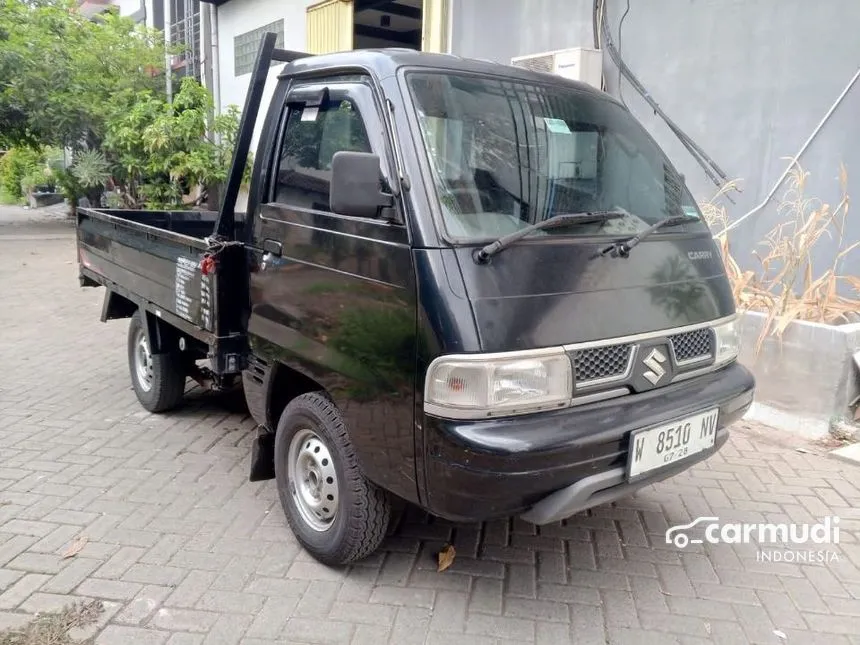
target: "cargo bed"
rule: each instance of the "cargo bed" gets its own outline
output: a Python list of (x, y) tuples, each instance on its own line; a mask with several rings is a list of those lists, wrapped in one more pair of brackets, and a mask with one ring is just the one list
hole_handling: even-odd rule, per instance
[[(244, 246), (239, 242), (214, 242), (210, 239), (217, 217), (214, 211), (151, 211), (80, 208), (76, 217), (81, 286), (104, 286), (107, 290), (102, 320), (130, 317), (136, 308), (141, 308), (185, 334), (184, 344), (196, 340), (212, 362), (211, 368), (216, 374), (237, 373), (243, 368), (246, 342), (241, 315), (247, 305), (247, 266)], [(160, 333), (158, 324), (151, 324), (153, 353), (165, 352), (167, 343), (179, 340)], [(205, 275), (201, 265), (207, 255), (216, 262)], [(241, 223), (237, 223), (236, 239), (241, 239)]]

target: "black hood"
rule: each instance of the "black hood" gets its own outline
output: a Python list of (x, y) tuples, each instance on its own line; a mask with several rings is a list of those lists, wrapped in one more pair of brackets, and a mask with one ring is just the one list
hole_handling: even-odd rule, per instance
[(477, 264), (473, 258), (474, 248), (460, 247), (457, 252), (467, 294), (472, 304), (483, 352), (509, 351), (599, 340), (696, 324), (731, 315), (735, 310), (732, 292), (717, 248), (708, 233), (696, 235), (667, 235), (645, 240), (631, 251), (630, 258), (592, 257), (607, 241), (586, 241), (563, 237), (521, 241), (502, 251), (487, 264)]

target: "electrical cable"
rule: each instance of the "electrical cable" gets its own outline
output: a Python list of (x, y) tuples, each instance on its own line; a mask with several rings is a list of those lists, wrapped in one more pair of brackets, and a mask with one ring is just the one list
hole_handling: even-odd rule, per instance
[(736, 227), (742, 222), (765, 207), (789, 173), (800, 157), (853, 86), (860, 76), (860, 69), (859, 67), (853, 76), (801, 147), (788, 164), (782, 174), (772, 187), (770, 191), (761, 203), (733, 222), (725, 227), (721, 232), (712, 236), (715, 238), (722, 235)]
[[(626, 64), (614, 45), (605, 16), (605, 0), (595, 0), (593, 9), (596, 13), (593, 17), (592, 25), (597, 27), (598, 43), (605, 44), (606, 49), (619, 72), (620, 76), (624, 77), (643, 98), (653, 110), (668, 126), (703, 169), (708, 176), (720, 189), (728, 182), (728, 177), (718, 164), (675, 123), (660, 107), (648, 91)], [(629, 9), (629, 0), (628, 7), (624, 14), (626, 16)]]
[[(610, 32), (605, 20), (605, 0), (593, 0), (592, 20), (593, 36), (598, 49), (602, 49), (604, 39), (611, 58), (618, 68), (620, 76), (624, 76), (636, 90), (665, 122), (716, 185), (722, 189), (728, 181), (726, 174), (707, 154), (662, 111), (646, 89), (627, 66), (612, 43)], [(798, 151), (793, 157), (762, 202), (723, 229), (720, 233), (714, 234), (714, 238), (723, 235), (765, 207), (789, 173), (791, 169), (860, 77), (860, 67), (847, 84)], [(629, 0), (622, 19), (622, 23), (629, 9)], [(619, 48), (621, 37), (621, 22), (619, 28)], [(619, 96), (621, 91), (619, 77)]]
[[(602, 50), (601, 36), (599, 26), (602, 20), (602, 16), (604, 9), (602, 0), (593, 0), (592, 17), (592, 25), (594, 45), (597, 50)], [(601, 85), (600, 89), (603, 91), (607, 91), (606, 74), (601, 69)]]
[(608, 27), (604, 21), (604, 33), (607, 49), (611, 57), (618, 67), (620, 72), (654, 110), (666, 123), (671, 130), (687, 145), (688, 149), (692, 146), (697, 152), (696, 157), (705, 161), (720, 178), (727, 182), (728, 178), (722, 169), (664, 112), (646, 89), (632, 72), (617, 52), (609, 34)]
[[(622, 30), (624, 22), (630, 10), (630, 0), (626, 0), (626, 8), (620, 19), (618, 27), (618, 44), (617, 49), (620, 58), (621, 56), (622, 42)], [(627, 105), (623, 97), (622, 80), (622, 75), (619, 73), (618, 84), (618, 88), (619, 98), (626, 108)]]

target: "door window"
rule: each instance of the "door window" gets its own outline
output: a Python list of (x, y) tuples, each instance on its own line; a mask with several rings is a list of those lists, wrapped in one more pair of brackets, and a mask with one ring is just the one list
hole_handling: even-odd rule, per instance
[(330, 100), (317, 107), (297, 107), (289, 111), (279, 157), (273, 201), (291, 206), (330, 212), (329, 201), (332, 157), (339, 151), (373, 152), (363, 120), (356, 104), (350, 98)]

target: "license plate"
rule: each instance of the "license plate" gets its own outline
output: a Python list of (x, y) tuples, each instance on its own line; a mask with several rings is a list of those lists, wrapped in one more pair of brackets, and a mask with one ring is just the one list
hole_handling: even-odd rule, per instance
[(628, 478), (633, 479), (650, 472), (662, 468), (713, 447), (715, 441), (718, 416), (718, 409), (714, 409), (659, 426), (634, 432), (630, 437), (628, 464)]

